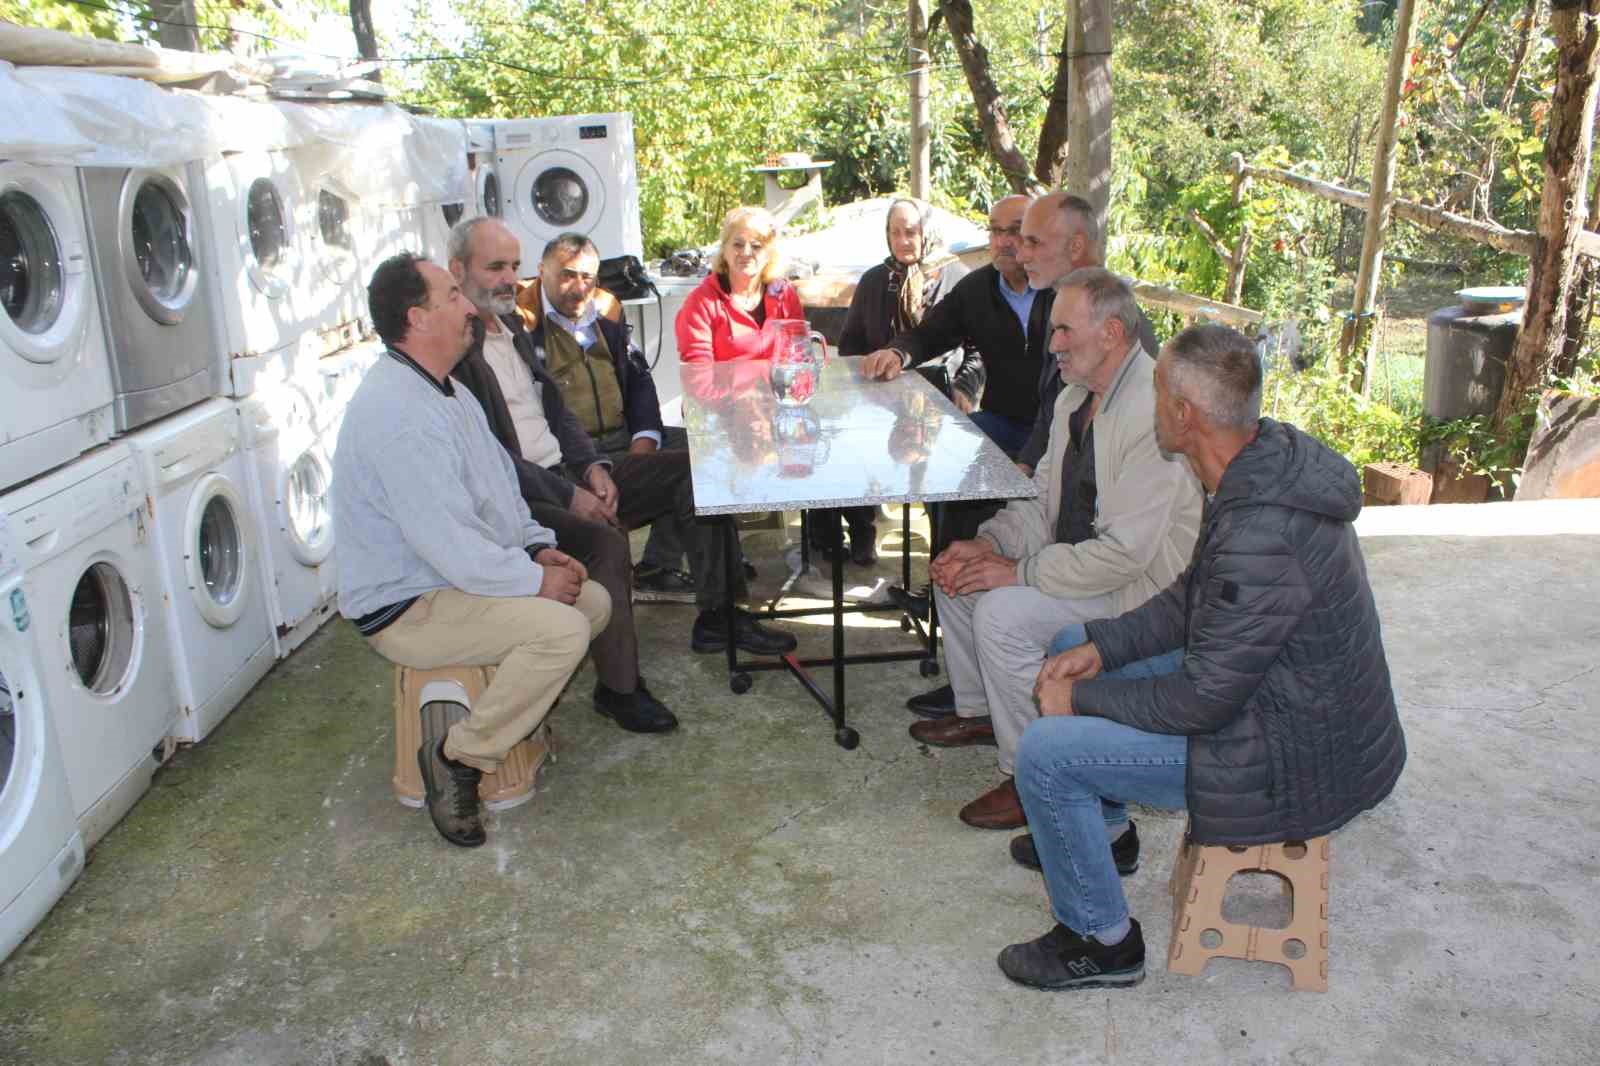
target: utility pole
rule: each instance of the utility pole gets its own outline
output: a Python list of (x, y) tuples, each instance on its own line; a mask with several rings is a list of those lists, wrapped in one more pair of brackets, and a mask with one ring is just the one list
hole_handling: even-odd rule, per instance
[(908, 71), (910, 122), (910, 192), (913, 197), (926, 201), (929, 197), (931, 162), (928, 78), (929, 54), (929, 17), (926, 0), (908, 0)]
[(1395, 31), (1374, 159), (1364, 237), (1351, 315), (1342, 333), (1341, 350), (1347, 361), (1352, 352), (1359, 366), (1359, 389), (1365, 396), (1370, 388), (1369, 367), (1373, 317), (1378, 280), (1382, 265), (1384, 236), (1390, 220), (1395, 163), (1396, 130), (1401, 90), (1409, 72), (1415, 27), (1415, 0), (1399, 0), (1395, 13)]

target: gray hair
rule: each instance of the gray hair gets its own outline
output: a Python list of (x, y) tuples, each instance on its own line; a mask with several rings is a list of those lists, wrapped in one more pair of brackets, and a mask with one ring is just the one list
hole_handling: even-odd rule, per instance
[(1167, 384), (1174, 394), (1186, 400), (1201, 412), (1206, 421), (1217, 428), (1248, 430), (1255, 426), (1260, 417), (1262, 370), (1254, 344), (1237, 330), (1218, 324), (1209, 323), (1190, 326), (1173, 337), (1163, 348), (1163, 357), (1167, 358)]
[(541, 255), (541, 263), (548, 262), (557, 252), (570, 256), (587, 251), (592, 252), (598, 257), (598, 249), (590, 238), (583, 234), (575, 232), (565, 232), (558, 235), (546, 244)]
[(447, 242), (447, 262), (458, 259), (465, 265), (469, 265), (473, 234), (481, 225), (501, 221), (491, 216), (475, 216), (457, 222), (450, 230)]
[(1059, 207), (1067, 214), (1074, 224), (1077, 232), (1082, 233), (1088, 243), (1098, 251), (1101, 235), (1094, 208), (1086, 199), (1072, 194), (1067, 194), (1062, 197)]
[(907, 197), (899, 197), (892, 200), (888, 205), (885, 216), (885, 235), (887, 240), (891, 217), (895, 209), (903, 204), (910, 207), (916, 215), (917, 222), (922, 239), (922, 259), (927, 259), (943, 246), (943, 238), (938, 228), (932, 205), (923, 201)]
[(1056, 284), (1055, 289), (1058, 295), (1066, 289), (1080, 289), (1086, 294), (1092, 319), (1098, 325), (1114, 318), (1121, 324), (1125, 341), (1132, 342), (1138, 335), (1141, 316), (1131, 288), (1121, 277), (1101, 267), (1084, 267), (1070, 273)]

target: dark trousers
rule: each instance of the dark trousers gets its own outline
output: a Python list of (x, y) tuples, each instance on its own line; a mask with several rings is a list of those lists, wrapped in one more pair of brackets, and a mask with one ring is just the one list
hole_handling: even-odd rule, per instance
[[(682, 529), (676, 515), (669, 513), (659, 517), (650, 524), (650, 530), (639, 560), (641, 565), (662, 569), (681, 569), (687, 549), (688, 534)], [(687, 431), (680, 427), (664, 427), (660, 449), (688, 452)], [(626, 452), (613, 452), (608, 456), (615, 464), (625, 457)]]
[[(717, 534), (720, 528), (731, 525), (732, 518), (696, 518), (688, 450), (659, 450), (638, 454), (622, 453), (614, 459), (611, 475), (619, 490), (618, 520), (629, 530), (669, 519), (682, 536), (696, 590), (696, 603), (702, 610), (720, 607), (728, 600), (728, 560), (724, 537)], [(742, 568), (735, 568), (732, 598), (743, 598), (748, 592)]]
[(598, 683), (615, 692), (628, 693), (635, 691), (639, 674), (637, 644), (632, 608), (630, 547), (626, 535), (608, 524), (581, 519), (562, 506), (534, 501), (530, 506), (532, 517), (555, 534), (558, 548), (583, 563), (592, 579), (606, 589), (612, 600), (611, 617), (605, 629), (590, 642)]
[(876, 538), (875, 519), (877, 508), (873, 506), (817, 509), (810, 512), (807, 522), (811, 547), (815, 550), (826, 550), (832, 547), (838, 535), (839, 522), (842, 517), (849, 530), (851, 545), (874, 543)]

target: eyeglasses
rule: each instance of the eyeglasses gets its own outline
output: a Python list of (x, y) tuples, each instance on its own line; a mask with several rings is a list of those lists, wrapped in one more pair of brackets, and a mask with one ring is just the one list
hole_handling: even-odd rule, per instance
[(1016, 238), (1021, 236), (1021, 226), (1020, 223), (1014, 226), (1001, 228), (992, 226), (989, 227), (988, 232), (991, 238), (1008, 237)]

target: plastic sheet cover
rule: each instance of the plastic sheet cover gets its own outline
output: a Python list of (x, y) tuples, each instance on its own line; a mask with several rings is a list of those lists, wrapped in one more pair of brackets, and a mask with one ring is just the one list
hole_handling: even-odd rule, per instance
[(460, 200), (467, 183), (465, 126), (461, 121), (419, 118), (385, 103), (295, 103), (165, 89), (145, 81), (53, 67), (17, 67), (0, 62), (0, 112), (10, 116), (0, 144), (0, 157), (37, 163), (88, 166), (165, 166), (214, 157), (228, 152), (295, 149), (305, 167), (334, 178), (356, 196), (377, 203), (439, 203)]

